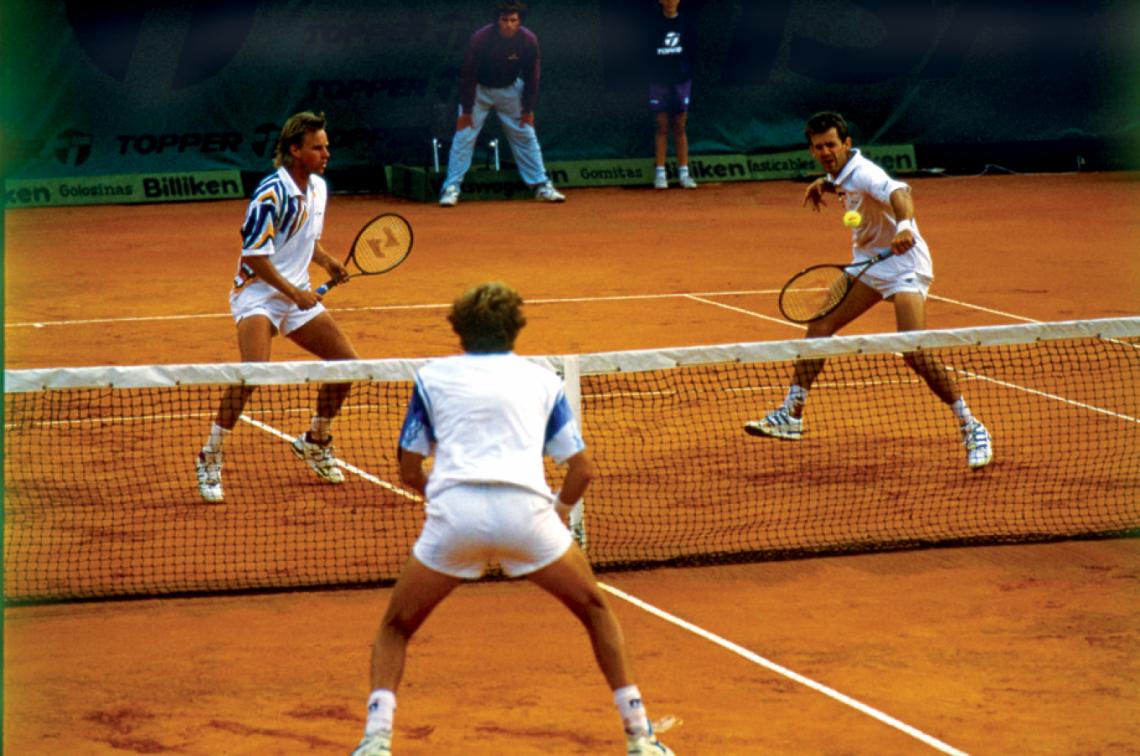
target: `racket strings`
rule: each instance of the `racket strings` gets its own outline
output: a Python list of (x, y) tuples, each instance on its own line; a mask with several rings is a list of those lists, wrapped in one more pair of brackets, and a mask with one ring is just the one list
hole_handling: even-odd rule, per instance
[(830, 311), (844, 298), (849, 284), (849, 279), (842, 271), (836, 268), (829, 267), (805, 271), (787, 284), (780, 296), (780, 306), (785, 315), (793, 320), (804, 322), (813, 320)]
[(411, 241), (411, 232), (406, 222), (399, 218), (387, 216), (378, 219), (362, 230), (355, 243), (352, 254), (354, 262), (363, 273), (374, 273), (384, 271), (400, 261), (410, 251)]

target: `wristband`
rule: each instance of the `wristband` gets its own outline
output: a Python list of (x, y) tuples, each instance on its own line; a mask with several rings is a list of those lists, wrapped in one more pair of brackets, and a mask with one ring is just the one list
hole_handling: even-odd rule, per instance
[(578, 502), (571, 504), (567, 504), (562, 501), (560, 497), (560, 491), (555, 493), (554, 498), (554, 506), (559, 516), (565, 517), (573, 508)]
[(907, 219), (896, 222), (896, 233), (900, 233), (904, 231), (909, 231), (914, 232), (914, 225), (912, 219)]

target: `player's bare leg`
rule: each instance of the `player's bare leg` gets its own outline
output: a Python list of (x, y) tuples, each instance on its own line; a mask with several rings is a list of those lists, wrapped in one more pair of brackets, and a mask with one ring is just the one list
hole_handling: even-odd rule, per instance
[(672, 754), (671, 750), (657, 740), (647, 716), (639, 689), (633, 684), (624, 635), (619, 623), (598, 583), (590, 565), (577, 545), (571, 545), (567, 552), (552, 564), (526, 577), (554, 596), (574, 614), (587, 630), (597, 662), (614, 695), (614, 701), (622, 720), (627, 739), (628, 753), (647, 753)]
[[(770, 412), (763, 419), (746, 422), (744, 428), (749, 435), (799, 441), (803, 433), (803, 416), (808, 391), (824, 367), (825, 359), (803, 359), (796, 361), (788, 392), (781, 406)], [(882, 300), (881, 295), (874, 289), (856, 280), (846, 297), (836, 309), (823, 318), (808, 324), (805, 338), (813, 339), (830, 337)]]
[(665, 168), (669, 136), (669, 115), (664, 112), (656, 112), (655, 117), (655, 135), (654, 139), (655, 151), (655, 181), (654, 185), (656, 189), (666, 189), (668, 186)]
[[(925, 351), (904, 353), (904, 359), (909, 367), (924, 380), (930, 388), (951, 410), (957, 418), (963, 445), (966, 449), (968, 467), (977, 470), (989, 464), (993, 456), (992, 439), (987, 428), (974, 417), (964, 398), (955, 374), (936, 356)], [(900, 292), (891, 298), (895, 306), (897, 329), (901, 332), (925, 329), (926, 324), (925, 315), (925, 300), (920, 294), (913, 292)]]
[[(235, 385), (227, 388), (219, 405), (209, 437), (197, 456), (195, 464), (198, 487), (201, 498), (208, 503), (218, 503), (224, 500), (222, 483), (223, 447), (225, 439), (235, 426), (255, 388), (245, 385)], [(272, 339), (276, 331), (270, 320), (263, 316), (256, 315), (244, 318), (237, 324), (239, 352), (242, 362), (265, 362), (270, 358)]]
[(371, 684), (373, 690), (384, 689), (395, 693), (402, 679), (408, 642), (431, 613), (462, 581), (458, 578), (432, 570), (411, 555), (397, 580), (387, 608), (376, 634), (371, 657)]
[[(836, 309), (823, 318), (808, 324), (804, 338), (812, 339), (830, 337), (880, 302), (882, 298), (876, 290), (857, 280), (852, 286), (847, 296)], [(793, 384), (801, 387), (805, 390), (809, 390), (826, 362), (822, 359), (797, 360), (793, 373)], [(799, 418), (803, 406), (793, 415)]]
[(632, 684), (623, 632), (585, 557), (576, 545), (572, 545), (563, 556), (550, 565), (526, 577), (555, 597), (575, 615), (587, 630), (597, 662), (612, 691)]
[[(334, 451), (331, 445), (331, 426), (351, 388), (351, 382), (322, 384), (318, 391), (317, 406), (311, 422), (310, 430), (293, 441), (291, 448), (295, 455), (304, 461), (317, 476), (326, 482), (337, 484), (343, 482), (344, 475), (337, 463)], [(321, 313), (298, 329), (288, 334), (290, 339), (311, 353), (326, 360), (341, 360), (358, 359), (357, 354), (347, 337), (327, 311)]]

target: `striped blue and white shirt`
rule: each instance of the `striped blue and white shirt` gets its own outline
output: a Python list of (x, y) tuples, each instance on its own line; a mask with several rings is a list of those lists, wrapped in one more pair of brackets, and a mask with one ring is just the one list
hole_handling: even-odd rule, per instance
[(429, 500), (453, 485), (464, 483), (512, 484), (546, 496), (552, 496), (545, 477), (543, 458), (547, 454), (560, 464), (586, 448), (560, 379), (555, 373), (512, 353), (487, 354), (467, 354), (435, 360), (418, 371), (400, 437), (400, 448), (425, 456), (435, 456), (426, 491)]
[(307, 191), (302, 192), (292, 178), (286, 168), (282, 167), (262, 180), (253, 193), (242, 228), (242, 259), (234, 283), (236, 288), (241, 288), (253, 277), (253, 273), (244, 263), (244, 258), (252, 256), (269, 256), (280, 275), (298, 288), (309, 288), (309, 269), (316, 241), (321, 237), (327, 202), (327, 185), (319, 175), (310, 175)]

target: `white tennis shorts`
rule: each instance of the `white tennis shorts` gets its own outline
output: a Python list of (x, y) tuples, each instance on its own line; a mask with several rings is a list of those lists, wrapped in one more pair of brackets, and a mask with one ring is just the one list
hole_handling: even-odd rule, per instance
[(241, 289), (231, 292), (230, 304), (235, 323), (252, 316), (261, 315), (267, 317), (280, 335), (287, 335), (301, 327), (326, 310), (321, 302), (306, 310), (301, 310), (295, 303), (273, 287), (259, 280), (254, 280)]
[(566, 553), (572, 542), (569, 531), (557, 514), (550, 499), (520, 487), (497, 484), (462, 484), (447, 489), (427, 503), (427, 518), (422, 531), (413, 548), (413, 553), (420, 562), (438, 572), (462, 579), (480, 578), (496, 561), (506, 575), (513, 577), (523, 576), (548, 566)]

